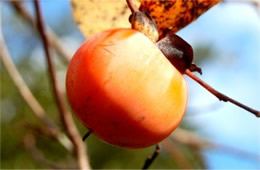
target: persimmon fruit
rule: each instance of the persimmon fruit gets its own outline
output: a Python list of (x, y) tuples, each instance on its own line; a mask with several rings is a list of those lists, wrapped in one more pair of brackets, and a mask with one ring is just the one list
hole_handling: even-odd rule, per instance
[(188, 99), (188, 91), (186, 82), (182, 75), (167, 59), (156, 45), (143, 34), (132, 29), (112, 29), (97, 34), (90, 37), (77, 51), (74, 55), (69, 65), (66, 78), (66, 88), (69, 101), (74, 112), (84, 125), (87, 128), (96, 136), (109, 143), (117, 146), (129, 148), (141, 148), (150, 146), (158, 143), (165, 138), (178, 126), (182, 119), (185, 111)]

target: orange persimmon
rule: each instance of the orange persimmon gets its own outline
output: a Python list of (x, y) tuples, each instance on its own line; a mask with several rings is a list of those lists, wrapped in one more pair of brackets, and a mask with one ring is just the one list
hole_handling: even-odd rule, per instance
[(111, 144), (122, 147), (133, 148), (141, 148), (156, 144), (165, 138), (178, 126), (182, 119), (185, 111), (188, 99), (188, 92), (186, 82), (182, 75), (168, 60), (163, 54), (158, 47), (143, 34), (132, 29), (113, 29), (102, 32), (90, 37), (78, 50), (73, 57), (69, 66), (66, 79), (66, 86), (68, 98), (74, 112), (81, 121), (94, 135)]

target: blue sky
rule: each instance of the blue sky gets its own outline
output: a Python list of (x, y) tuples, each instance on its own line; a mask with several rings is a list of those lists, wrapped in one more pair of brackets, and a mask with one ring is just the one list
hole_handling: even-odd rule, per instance
[[(260, 89), (260, 16), (253, 7), (245, 3), (229, 3), (218, 5), (209, 11), (199, 19), (178, 33), (193, 45), (197, 43), (212, 44), (218, 51), (218, 56), (214, 56), (213, 60), (202, 65), (203, 71), (202, 79), (204, 80), (220, 91), (254, 108), (260, 109), (260, 100), (259, 102)], [(191, 98), (189, 105), (198, 107), (203, 107), (218, 102), (219, 107), (209, 113), (199, 115), (188, 118), (202, 128), (203, 134), (211, 140), (224, 144), (239, 148), (250, 152), (260, 154), (260, 120), (251, 115), (247, 112), (229, 103), (220, 103), (210, 94), (196, 84), (188, 80), (190, 89), (190, 94)], [(209, 168), (260, 168), (260, 160), (254, 162), (248, 159), (223, 152), (215, 151), (205, 151), (204, 154), (208, 162)]]

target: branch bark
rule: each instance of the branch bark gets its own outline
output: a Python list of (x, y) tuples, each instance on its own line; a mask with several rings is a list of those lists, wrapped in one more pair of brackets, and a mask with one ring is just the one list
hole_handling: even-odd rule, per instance
[(90, 169), (90, 166), (87, 160), (86, 150), (84, 145), (83, 144), (79, 135), (76, 127), (73, 121), (73, 119), (71, 113), (66, 109), (65, 104), (63, 100), (62, 95), (58, 86), (58, 83), (56, 78), (55, 69), (50, 52), (49, 47), (48, 39), (47, 38), (40, 8), (39, 1), (35, 0), (34, 3), (37, 21), (37, 26), (39, 30), (44, 47), (44, 49), (48, 65), (49, 75), (50, 73), (51, 84), (53, 89), (54, 95), (60, 115), (63, 124), (65, 129), (69, 136), (74, 146), (76, 156), (78, 163), (79, 168), (82, 169)]
[(170, 156), (174, 161), (176, 164), (179, 170), (180, 169), (191, 169), (193, 168), (189, 161), (184, 155), (184, 154), (180, 149), (177, 145), (176, 147), (176, 143), (171, 140), (169, 139), (171, 138), (167, 138), (161, 142), (162, 148), (165, 149), (165, 150)]
[[(46, 25), (46, 35), (50, 43), (57, 52), (61, 58), (64, 63), (67, 64), (69, 63), (71, 57), (70, 57), (66, 51), (66, 50), (61, 43), (61, 42), (58, 37), (52, 29)], [(10, 1), (10, 2), (14, 8), (25, 20), (28, 23), (33, 26), (39, 31), (37, 26), (36, 28), (36, 23), (34, 19), (29, 13), (27, 9), (23, 6), (21, 2), (17, 1)]]
[(195, 75), (190, 71), (187, 69), (185, 72), (185, 74), (189, 76), (189, 77), (195, 81), (207, 90), (215, 96), (221, 101), (228, 102), (232, 103), (239, 107), (244, 109), (253, 114), (257, 117), (260, 117), (260, 111), (258, 111), (247, 106), (227, 96), (216, 90)]
[(38, 118), (42, 121), (52, 136), (54, 136), (68, 151), (72, 151), (73, 146), (72, 144), (65, 134), (62, 133), (54, 122), (48, 116), (46, 112), (43, 107), (42, 107), (28, 87), (12, 60), (8, 50), (6, 46), (2, 32), (0, 32), (1, 52), (1, 57), (0, 55), (3, 64), (11, 78), (15, 85), (17, 87), (20, 94), (36, 116)]
[(221, 144), (215, 143), (211, 141), (201, 137), (193, 132), (189, 131), (184, 129), (178, 128), (170, 135), (170, 138), (175, 140), (175, 141), (195, 147), (199, 149), (214, 149), (223, 151), (234, 154), (235, 155), (241, 156), (244, 158), (248, 158), (252, 160), (259, 161), (260, 157), (260, 155), (248, 152), (234, 147)]
[(64, 169), (66, 168), (59, 166), (61, 165), (57, 165), (57, 164), (46, 159), (42, 153), (40, 152), (36, 146), (35, 138), (33, 134), (32, 134), (29, 133), (25, 135), (24, 138), (23, 142), (27, 151), (29, 151), (34, 159), (41, 164), (49, 167), (55, 169)]
[(130, 9), (132, 13), (137, 12), (139, 11), (138, 7), (136, 5), (133, 1), (134, 0), (126, 0), (127, 3), (129, 8)]

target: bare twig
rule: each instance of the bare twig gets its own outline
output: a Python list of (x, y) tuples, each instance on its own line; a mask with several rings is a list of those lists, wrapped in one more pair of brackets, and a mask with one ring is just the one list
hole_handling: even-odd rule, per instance
[(214, 149), (223, 151), (234, 154), (234, 155), (243, 156), (243, 158), (250, 158), (248, 159), (259, 161), (260, 157), (260, 155), (248, 152), (240, 149), (225, 145), (212, 142), (199, 136), (193, 132), (189, 131), (184, 129), (178, 128), (170, 135), (171, 138), (183, 144), (185, 144), (201, 149)]
[(137, 12), (139, 11), (138, 7), (136, 5), (133, 1), (134, 0), (126, 0), (127, 3), (129, 8), (130, 9), (132, 13)]
[(38, 102), (24, 81), (22, 77), (18, 71), (12, 60), (6, 47), (4, 42), (2, 40), (1, 44), (2, 50), (1, 55), (1, 59), (11, 78), (14, 82), (20, 93), (24, 99), (38, 118), (39, 118), (46, 124), (53, 129), (56, 128), (53, 121), (47, 117), (44, 110)]
[(3, 32), (0, 32), (1, 50), (1, 59), (6, 69), (22, 97), (32, 110), (35, 115), (43, 122), (50, 133), (53, 136), (69, 151), (72, 151), (72, 144), (68, 138), (61, 132), (60, 131), (56, 124), (49, 118), (44, 109), (39, 103), (35, 97), (26, 84), (18, 70), (12, 60), (8, 50), (5, 43), (2, 33)]
[(31, 153), (33, 158), (38, 162), (43, 165), (45, 165), (51, 168), (58, 169), (64, 169), (64, 167), (62, 167), (59, 165), (57, 165), (57, 164), (46, 159), (43, 155), (37, 148), (35, 144), (35, 137), (31, 134), (27, 133), (29, 134), (26, 134), (23, 141), (26, 149)]
[(217, 97), (220, 101), (229, 102), (235, 104), (235, 105), (244, 109), (253, 114), (257, 117), (260, 117), (260, 111), (255, 110), (235, 100), (223, 94), (216, 90), (199, 78), (190, 71), (187, 69), (185, 72), (186, 76), (187, 75), (202, 86), (211, 93)]
[(184, 155), (182, 151), (181, 151), (179, 147), (176, 146), (175, 142), (174, 142), (168, 138), (167, 138), (161, 142), (162, 148), (163, 149), (167, 152), (174, 161), (176, 164), (179, 170), (180, 169), (190, 169), (194, 168), (192, 166)]
[(53, 64), (49, 48), (48, 40), (46, 34), (42, 17), (38, 0), (34, 1), (35, 10), (37, 18), (37, 24), (43, 43), (47, 61), (48, 65), (49, 72), (51, 80), (51, 83), (53, 90), (55, 98), (57, 104), (61, 119), (65, 129), (69, 136), (74, 146), (76, 156), (78, 163), (79, 168), (82, 169), (90, 169), (90, 166), (87, 160), (86, 150), (84, 145), (83, 144), (79, 135), (76, 127), (73, 121), (73, 119), (71, 113), (65, 108), (65, 104), (63, 100), (62, 95), (58, 86), (58, 83), (56, 77), (54, 64)]
[(83, 142), (84, 141), (89, 137), (92, 132), (90, 129), (82, 138)]
[[(47, 33), (46, 34), (47, 37), (50, 43), (57, 52), (62, 58), (61, 58), (64, 63), (67, 64), (69, 63), (71, 57), (69, 56), (58, 37), (55, 33), (50, 27), (46, 26)], [(36, 26), (36, 23), (34, 19), (29, 13), (27, 9), (22, 5), (22, 2), (16, 1), (10, 1), (10, 2), (13, 6), (17, 12), (21, 14), (25, 20), (26, 21), (37, 29), (37, 31), (39, 31)]]
[(144, 170), (149, 168), (149, 167), (157, 157), (159, 155), (160, 151), (160, 147), (157, 143), (156, 146), (156, 147), (154, 151), (152, 156), (147, 158), (142, 168)]

